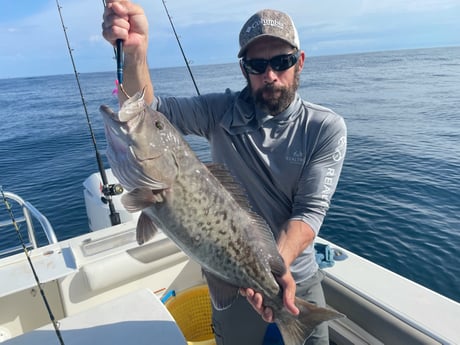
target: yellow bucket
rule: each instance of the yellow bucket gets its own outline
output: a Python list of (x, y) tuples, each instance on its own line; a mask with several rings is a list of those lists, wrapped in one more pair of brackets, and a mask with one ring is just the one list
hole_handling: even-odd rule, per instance
[(180, 292), (166, 301), (165, 305), (175, 320), (185, 337), (188, 345), (216, 345), (211, 325), (212, 323), (211, 317), (212, 311), (208, 287), (205, 285), (199, 285)]

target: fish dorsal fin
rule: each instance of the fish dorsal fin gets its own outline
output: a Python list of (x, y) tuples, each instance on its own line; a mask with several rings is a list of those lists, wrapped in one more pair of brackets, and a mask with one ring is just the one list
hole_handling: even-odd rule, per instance
[(225, 188), (226, 190), (230, 192), (237, 203), (242, 207), (247, 210), (251, 210), (251, 207), (244, 189), (240, 183), (236, 181), (233, 175), (229, 171), (224, 164), (214, 163), (205, 165), (209, 170), (219, 181)]
[(237, 298), (239, 289), (237, 287), (225, 282), (213, 274), (202, 268), (202, 271), (206, 279), (209, 289), (211, 300), (215, 309), (220, 310), (228, 309), (235, 300)]

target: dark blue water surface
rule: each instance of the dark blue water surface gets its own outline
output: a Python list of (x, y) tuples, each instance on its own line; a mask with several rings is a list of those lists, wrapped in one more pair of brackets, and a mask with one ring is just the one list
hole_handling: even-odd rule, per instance
[[(306, 100), (332, 108), (346, 119), (349, 132), (348, 152), (340, 183), (320, 235), (368, 259), (453, 299), (460, 301), (460, 49), (456, 47), (308, 58), (302, 75), (300, 93)], [(4, 190), (17, 193), (41, 210), (53, 225), (60, 240), (87, 232), (88, 228), (82, 191), (85, 178), (97, 170), (95, 155), (74, 75), (44, 77), (0, 80), (0, 183)], [(114, 84), (115, 73), (80, 74), (84, 96), (99, 148), (104, 152), (105, 140), (98, 108), (103, 102), (117, 109), (117, 100), (111, 95)], [(192, 67), (201, 93), (222, 91), (227, 87), (237, 90), (245, 85), (238, 64)], [(185, 68), (151, 70), (157, 93), (165, 95), (193, 95), (195, 91)], [(203, 160), (209, 160), (208, 146), (202, 141), (192, 137), (193, 146)], [(16, 237), (0, 233), (0, 249), (17, 243)]]

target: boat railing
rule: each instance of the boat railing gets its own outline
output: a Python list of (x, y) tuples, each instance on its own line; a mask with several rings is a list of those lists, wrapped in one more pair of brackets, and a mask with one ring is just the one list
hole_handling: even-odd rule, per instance
[[(28, 240), (25, 244), (26, 248), (31, 248), (35, 249), (39, 247), (36, 236), (33, 219), (37, 220), (43, 230), (49, 244), (57, 243), (58, 242), (53, 228), (47, 218), (29, 202), (24, 200), (19, 196), (13, 193), (4, 191), (5, 198), (16, 203), (22, 211), (22, 216), (14, 217), (14, 221), (17, 225), (26, 224), (27, 230)], [(22, 245), (20, 245), (0, 250), (0, 258), (22, 250)], [(3, 228), (14, 226), (13, 219), (9, 218), (5, 220), (0, 220), (0, 233)]]

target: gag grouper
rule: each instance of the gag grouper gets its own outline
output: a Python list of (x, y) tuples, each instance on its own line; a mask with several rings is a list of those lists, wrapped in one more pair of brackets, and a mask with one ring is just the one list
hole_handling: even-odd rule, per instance
[(283, 275), (286, 269), (284, 262), (277, 249), (275, 240), (266, 222), (252, 211), (242, 189), (221, 165), (204, 166), (182, 136), (163, 115), (145, 104), (143, 92), (139, 92), (124, 103), (117, 114), (107, 106), (101, 106), (108, 146), (107, 151), (108, 160), (114, 174), (128, 193), (122, 196), (122, 203), (129, 212), (142, 211), (137, 226), (137, 242), (141, 244), (150, 240), (159, 228), (190, 257), (201, 265), (208, 284), (212, 301), (216, 309), (226, 309), (235, 300), (241, 287), (252, 288), (263, 295), (265, 305), (273, 309), (274, 319), (279, 328), (286, 345), (302, 345), (317, 325), (324, 321), (344, 317), (340, 313), (324, 308), (320, 308), (299, 298), (294, 302), (301, 312), (297, 317), (288, 312), (283, 305), (281, 289), (275, 278)]

